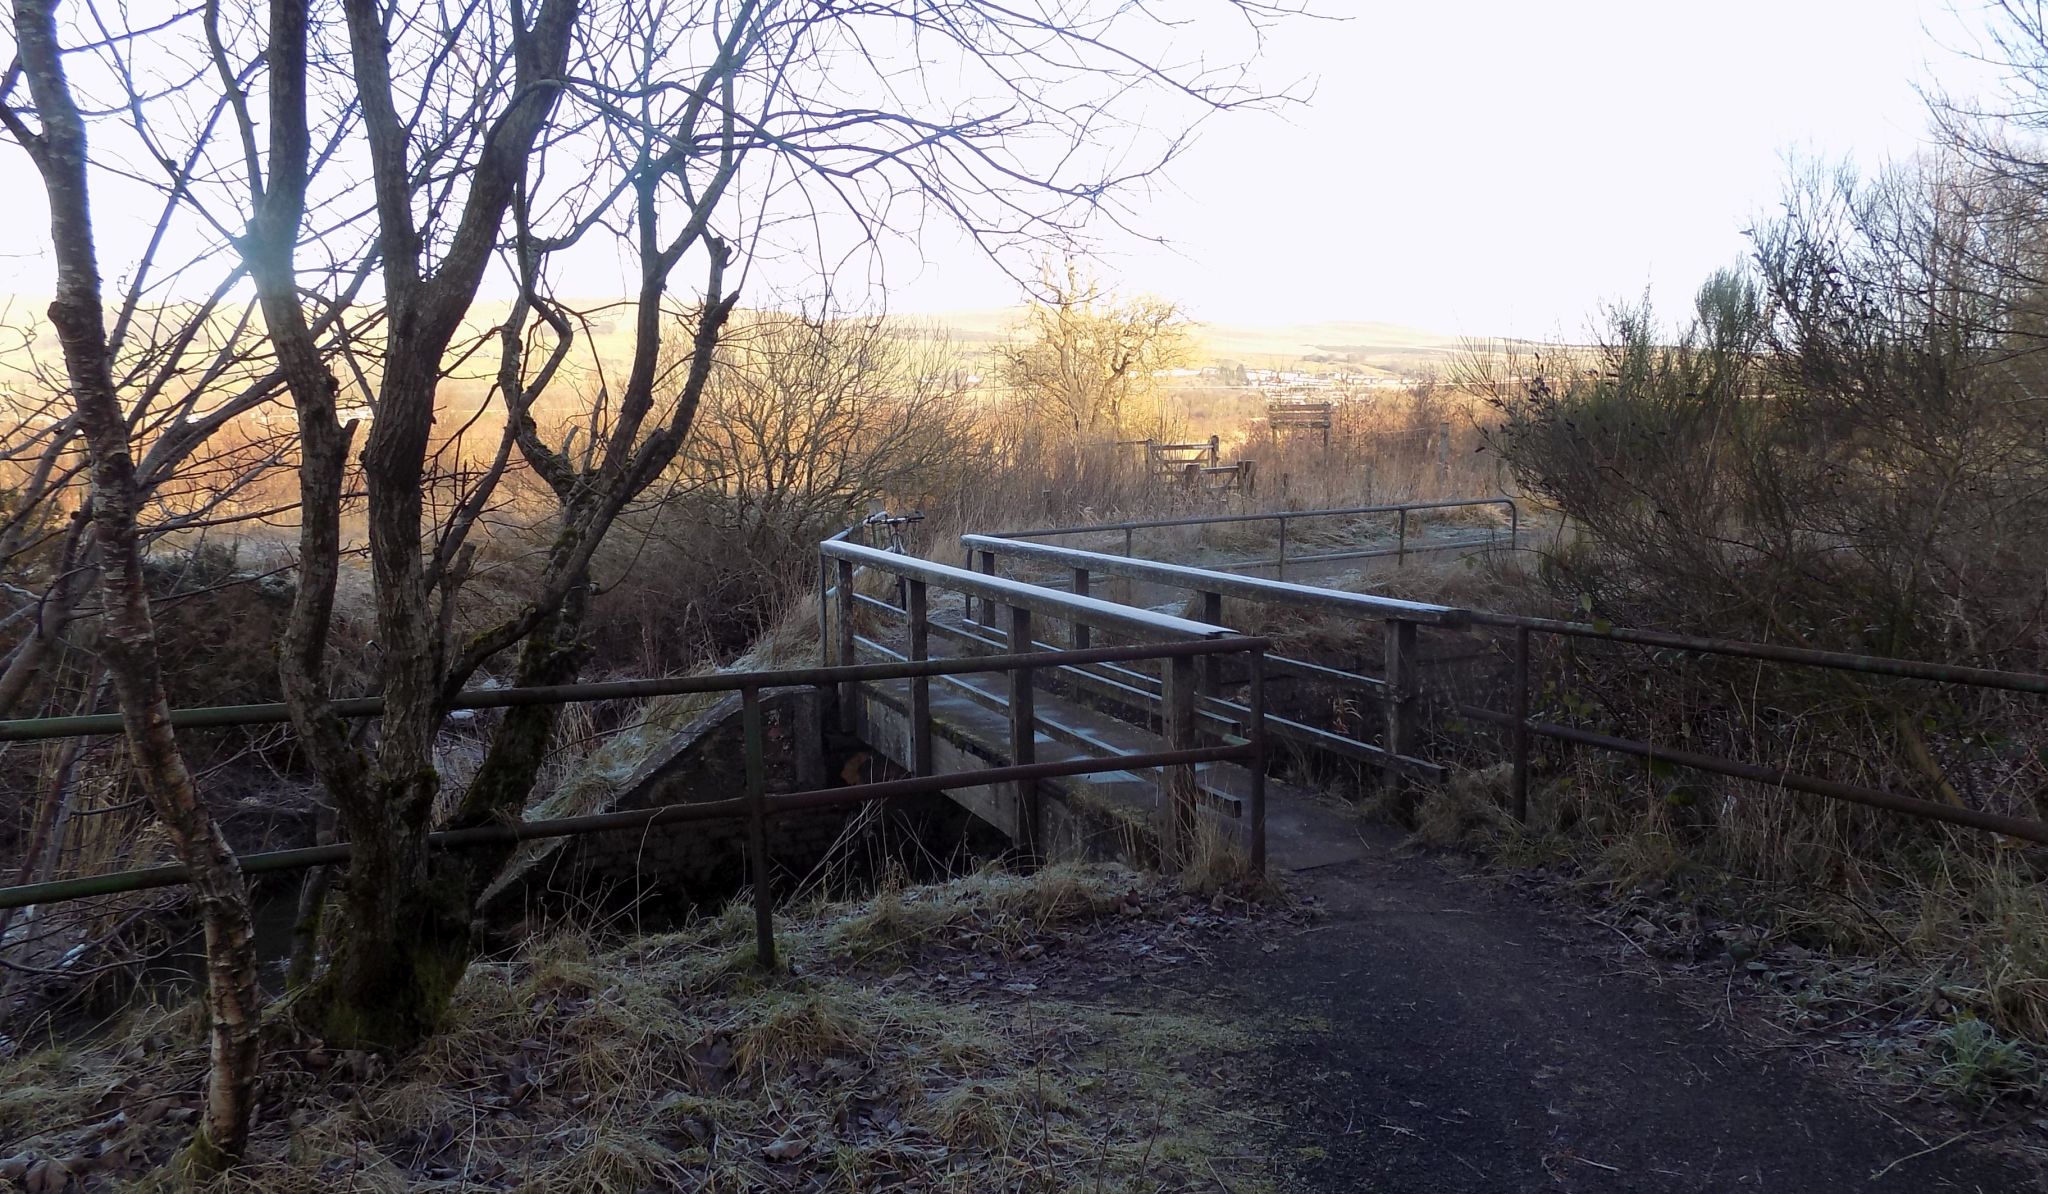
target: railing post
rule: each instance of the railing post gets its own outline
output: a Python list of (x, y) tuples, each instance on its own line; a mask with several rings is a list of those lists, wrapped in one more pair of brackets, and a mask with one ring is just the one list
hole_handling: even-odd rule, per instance
[(1389, 618), (1385, 624), (1385, 697), (1386, 727), (1384, 749), (1392, 756), (1410, 756), (1415, 749), (1419, 725), (1416, 697), (1417, 675), (1417, 626), (1413, 622)]
[(1276, 561), (1276, 579), (1284, 580), (1287, 548), (1287, 518), (1283, 516), (1278, 519), (1278, 551)]
[(1408, 520), (1408, 509), (1404, 506), (1398, 511), (1397, 530), (1397, 567), (1405, 565), (1405, 560)]
[[(931, 719), (931, 677), (920, 675), (910, 679), (909, 724), (909, 751), (912, 773), (918, 777), (933, 774), (933, 737)], [(929, 616), (927, 583), (921, 580), (907, 579), (908, 658), (914, 662), (929, 659)]]
[(1265, 720), (1265, 651), (1259, 648), (1250, 653), (1247, 738), (1255, 751), (1249, 765), (1248, 788), (1248, 815), (1250, 819), (1251, 862), (1254, 872), (1262, 876), (1266, 873), (1266, 794), (1267, 736)]
[[(1217, 653), (1200, 657), (1198, 672), (1200, 696), (1217, 697), (1222, 694), (1222, 656)], [(1204, 591), (1200, 593), (1200, 614), (1198, 620), (1212, 626), (1220, 626), (1223, 615), (1223, 599), (1221, 593)]]
[(772, 925), (773, 905), (772, 885), (768, 867), (765, 747), (759, 688), (749, 686), (742, 689), (746, 785), (748, 812), (748, 855), (752, 881), (758, 963), (765, 971), (776, 969), (776, 950)]
[(1511, 797), (1513, 815), (1518, 823), (1526, 823), (1528, 818), (1528, 795), (1530, 752), (1529, 720), (1530, 716), (1530, 630), (1526, 626), (1517, 628), (1515, 645), (1512, 743), (1513, 773)]
[[(1084, 622), (1077, 620), (1072, 623), (1072, 647), (1077, 650), (1086, 649), (1091, 645), (1092, 629)], [(1090, 595), (1091, 574), (1086, 567), (1077, 567), (1072, 570), (1073, 584), (1072, 592), (1078, 596), (1086, 597)]]
[[(1011, 763), (1023, 767), (1035, 762), (1035, 713), (1034, 668), (1017, 668), (1009, 671), (1008, 684), (1011, 748)], [(1015, 805), (1020, 849), (1029, 859), (1039, 860), (1042, 851), (1040, 794), (1037, 782), (1029, 779), (1015, 781)], [(1028, 651), (1033, 638), (1031, 612), (1019, 606), (1010, 609), (1009, 629), (1012, 654)]]
[[(998, 624), (997, 603), (993, 597), (984, 597), (983, 602), (983, 610), (982, 625), (994, 629)], [(995, 576), (997, 571), (996, 555), (993, 551), (983, 550), (980, 554), (980, 571), (989, 576)], [(1010, 649), (1017, 650), (1013, 643)]]
[(1519, 552), (1519, 513), (1518, 504), (1510, 500), (1508, 504), (1510, 515), (1510, 552)]
[[(1135, 581), (1127, 576), (1122, 578), (1121, 583), (1122, 600), (1124, 604), (1133, 604)], [(1133, 529), (1127, 526), (1124, 530), (1124, 549), (1123, 554), (1125, 558), (1132, 558), (1134, 554), (1133, 545)]]
[[(1163, 865), (1170, 871), (1178, 869), (1185, 860), (1192, 843), (1196, 797), (1194, 766), (1184, 764), (1162, 767), (1159, 772), (1158, 797), (1159, 832)], [(1195, 749), (1195, 689), (1194, 660), (1186, 655), (1162, 659), (1161, 734), (1167, 751)]]
[[(835, 663), (839, 666), (851, 666), (857, 659), (855, 616), (854, 567), (850, 560), (837, 560), (836, 610), (838, 623), (836, 637), (837, 649)], [(857, 683), (848, 681), (840, 683), (838, 697), (841, 730), (851, 733), (857, 729), (855, 702), (857, 697)]]
[(833, 577), (832, 560), (821, 552), (819, 559), (818, 629), (819, 633), (820, 667), (832, 666), (829, 603)]

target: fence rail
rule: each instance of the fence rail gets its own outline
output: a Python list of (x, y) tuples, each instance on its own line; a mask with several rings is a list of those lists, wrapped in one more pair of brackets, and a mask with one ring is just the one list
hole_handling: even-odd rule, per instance
[[(1264, 653), (1266, 640), (1222, 633), (1208, 626), (1200, 637), (1175, 637), (1173, 633), (1196, 624), (1156, 617), (1132, 619), (1172, 639), (1135, 645), (889, 662), (544, 687), (468, 690), (449, 700), (448, 708), (475, 709), (632, 699), (688, 693), (736, 692), (741, 695), (747, 790), (742, 797), (611, 813), (450, 829), (428, 835), (430, 847), (447, 850), (718, 820), (746, 820), (759, 960), (768, 967), (775, 963), (766, 825), (770, 817), (808, 809), (843, 806), (985, 784), (1033, 784), (1046, 779), (1143, 769), (1175, 773), (1206, 763), (1237, 761), (1262, 774), (1264, 737), (1256, 732), (1245, 741), (1204, 747), (1184, 737), (1156, 750), (1041, 762), (1022, 756), (1003, 766), (944, 773), (931, 772), (929, 751), (909, 778), (772, 795), (766, 789), (762, 694), (905, 679), (927, 691), (931, 678), (976, 673), (1028, 674), (1040, 669), (1146, 660), (1192, 660), (1215, 655)], [(174, 886), (190, 881), (185, 866), (169, 865), (0, 888), (0, 909)], [(0, 740), (25, 740), (120, 733), (119, 716), (95, 716), (0, 722)], [(239, 862), (246, 873), (277, 873), (348, 862), (353, 850), (349, 842), (245, 855)], [(185, 728), (217, 728), (288, 721), (283, 705), (253, 705), (175, 711), (172, 723)], [(364, 697), (334, 703), (337, 714), (361, 718), (381, 715), (382, 698)], [(964, 572), (960, 579), (982, 593), (1005, 593), (1022, 601), (1032, 595)], [(1263, 845), (1262, 802), (1251, 810), (1258, 842)]]
[[(1219, 569), (1274, 568), (1276, 579), (1285, 579), (1287, 565), (1393, 556), (1401, 563), (1411, 554), (1475, 547), (1498, 546), (1498, 537), (1490, 531), (1486, 536), (1410, 543), (1410, 514), (1475, 507), (1498, 507), (1506, 509), (1509, 523), (1507, 546), (1511, 551), (1519, 547), (1519, 508), (1512, 498), (1496, 497), (1327, 509), (1277, 511), (1230, 515), (1193, 516), (995, 532), (989, 537), (1012, 540), (1027, 540), (1093, 533), (1123, 533), (1125, 557), (1134, 557), (1135, 532), (1149, 529), (1270, 522), (1276, 523), (1277, 548), (1275, 558), (1219, 565)], [(1389, 514), (1395, 517), (1396, 546), (1288, 556), (1288, 529), (1290, 522), (1337, 517), (1358, 517)]]
[[(1077, 587), (1086, 588), (1091, 573), (1100, 572), (1188, 590), (1219, 614), (1223, 596), (1381, 621), (1384, 627), (1386, 676), (1374, 677), (1271, 654), (1267, 662), (1280, 671), (1292, 670), (1345, 686), (1381, 694), (1387, 718), (1383, 753), (1342, 752), (1387, 767), (1390, 756), (1411, 759), (1418, 736), (1415, 631), (1421, 625), (1449, 631), (1488, 627), (1513, 633), (1511, 713), (1462, 703), (1453, 706), (1459, 715), (1510, 729), (1512, 813), (1526, 821), (1532, 740), (1545, 738), (1895, 812), (2048, 844), (2048, 823), (1795, 772), (1788, 768), (1687, 750), (1534, 719), (1530, 712), (1532, 639), (1536, 636), (1596, 640), (1675, 651), (2048, 696), (2048, 675), (1573, 622), (1421, 603), (1236, 576), (1227, 572), (1030, 542), (1027, 538), (1158, 525), (1188, 525), (1212, 520), (1192, 519), (963, 536), (963, 545), (992, 571), (995, 558), (1008, 557), (1072, 568)], [(1330, 747), (1330, 731), (1304, 737), (1301, 724), (1270, 716), (1272, 733)]]
[[(1197, 621), (1097, 599), (1085, 591), (1067, 592), (881, 550), (835, 538), (821, 544), (820, 627), (824, 663), (854, 666), (863, 647), (896, 653), (858, 634), (856, 612), (865, 606), (900, 616), (905, 626), (905, 656), (912, 662), (928, 659), (933, 634), (1018, 653), (1040, 645), (1039, 628), (1044, 623), (1068, 624), (1072, 652), (1090, 653), (1092, 633), (1100, 629), (1143, 641), (1216, 641), (1235, 646), (1206, 652), (1182, 651), (1130, 657), (1159, 659), (1160, 677), (1129, 672), (1157, 689), (1145, 693), (1169, 750), (1196, 749), (1204, 716), (1214, 705), (1215, 658), (1244, 654), (1251, 685), (1247, 703), (1233, 707), (1234, 722), (1259, 749), (1249, 755), (1248, 833), (1253, 867), (1264, 869), (1264, 754), (1267, 726), (1263, 689), (1266, 640), (1237, 636), (1212, 617)], [(1089, 665), (1115, 665), (1112, 659), (1069, 658), (1044, 667), (1008, 668), (1009, 684), (1003, 707), (1009, 719), (1009, 758), (1018, 765), (1034, 761), (1038, 733), (1047, 728), (1036, 714), (1034, 691), (1039, 672), (1084, 676)], [(1192, 766), (1173, 764), (1156, 767), (1161, 855), (1172, 861), (1182, 853), (1193, 830), (1199, 789)], [(908, 749), (914, 771), (928, 771), (932, 759), (930, 683), (927, 678), (912, 680), (906, 713), (913, 735)], [(1019, 835), (1035, 853), (1044, 829), (1038, 785), (1026, 778), (1015, 783), (1012, 795)], [(930, 589), (957, 591), (965, 600), (969, 624), (989, 629), (987, 635), (948, 626), (931, 618)], [(900, 607), (868, 599), (855, 590), (862, 569), (895, 579), (901, 595)], [(839, 705), (844, 729), (855, 730), (856, 686), (843, 685)]]

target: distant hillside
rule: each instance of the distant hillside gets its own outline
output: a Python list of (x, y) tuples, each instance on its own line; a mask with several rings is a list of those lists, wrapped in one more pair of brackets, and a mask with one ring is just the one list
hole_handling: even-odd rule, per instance
[[(1278, 369), (1318, 364), (1339, 365), (1392, 376), (1411, 377), (1433, 372), (1441, 373), (1470, 347), (1465, 338), (1389, 323), (1364, 321), (1330, 321), (1283, 325), (1201, 323), (1194, 326), (1196, 365), (1242, 364), (1248, 367)], [(946, 327), (955, 341), (968, 348), (1001, 342), (1016, 333), (1023, 320), (1022, 308), (920, 314), (910, 317)]]

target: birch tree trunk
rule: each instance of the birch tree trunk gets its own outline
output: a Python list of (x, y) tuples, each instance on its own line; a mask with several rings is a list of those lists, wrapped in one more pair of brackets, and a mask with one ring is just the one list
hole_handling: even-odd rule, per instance
[(100, 557), (104, 660), (119, 705), (132, 764), (156, 813), (168, 827), (197, 899), (206, 945), (209, 1054), (205, 1107), (184, 1162), (196, 1173), (213, 1173), (237, 1158), (246, 1144), (251, 1098), (258, 1069), (259, 989), (248, 902), (238, 860), (200, 797), (171, 725), (137, 531), (138, 488), (126, 421), (113, 380), (90, 210), (85, 128), (64, 72), (51, 0), (16, 0), (15, 27), (21, 73), (28, 83), (42, 129), (32, 133), (10, 114), (9, 126), (38, 166), (47, 193), (57, 278), (48, 314), (58, 337), (72, 396), (91, 457), (93, 531)]

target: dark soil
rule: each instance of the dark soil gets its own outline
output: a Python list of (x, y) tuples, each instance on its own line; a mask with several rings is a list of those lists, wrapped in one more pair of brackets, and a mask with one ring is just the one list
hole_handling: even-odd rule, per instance
[(1262, 1022), (1271, 1042), (1244, 1085), (1284, 1111), (1283, 1140), (1261, 1142), (1289, 1189), (1398, 1192), (1617, 1191), (2048, 1191), (2041, 1169), (2012, 1150), (1993, 1150), (2005, 1128), (1979, 1128), (1922, 1105), (1887, 1106), (1847, 1091), (1794, 1052), (1765, 1050), (1698, 1009), (1701, 992), (1621, 962), (1615, 941), (1549, 907), (1516, 899), (1501, 886), (1402, 850), (1390, 839), (1366, 843), (1363, 859), (1295, 876), (1298, 887), (1324, 914), (1304, 925), (1267, 923), (1217, 944), (1211, 964), (1167, 975), (1154, 990), (1160, 997), (1238, 1009)]

